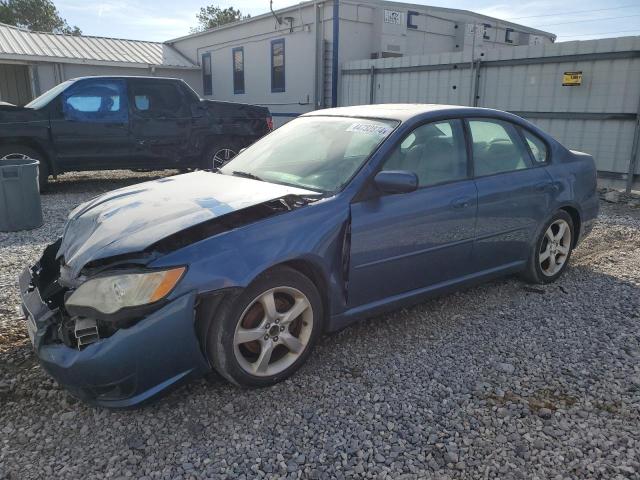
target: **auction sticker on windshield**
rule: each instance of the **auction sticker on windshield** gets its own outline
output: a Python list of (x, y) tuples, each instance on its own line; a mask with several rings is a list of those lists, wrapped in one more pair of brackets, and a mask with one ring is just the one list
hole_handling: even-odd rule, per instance
[(385, 125), (380, 125), (365, 123), (354, 123), (347, 128), (346, 132), (356, 132), (374, 135), (377, 135), (383, 137), (387, 136), (393, 129)]

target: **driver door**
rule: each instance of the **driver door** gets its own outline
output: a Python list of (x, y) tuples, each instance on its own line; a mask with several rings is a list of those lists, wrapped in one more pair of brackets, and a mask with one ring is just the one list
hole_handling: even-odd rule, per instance
[(130, 167), (131, 143), (127, 91), (125, 79), (90, 78), (75, 82), (58, 96), (51, 115), (51, 132), (57, 155), (58, 164), (62, 170), (120, 169)]
[(384, 163), (382, 170), (401, 170), (415, 172), (420, 183), (416, 191), (401, 194), (375, 195), (351, 205), (351, 256), (349, 280), (349, 305), (354, 307), (446, 284), (470, 273), (471, 258), (477, 210), (477, 190), (469, 169), (463, 126), (461, 120), (448, 120), (419, 126), (402, 141)]

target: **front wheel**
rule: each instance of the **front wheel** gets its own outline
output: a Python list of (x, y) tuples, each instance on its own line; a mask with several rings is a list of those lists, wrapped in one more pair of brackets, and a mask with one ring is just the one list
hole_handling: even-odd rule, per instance
[(319, 292), (313, 283), (301, 273), (288, 267), (278, 267), (263, 274), (235, 299), (229, 299), (221, 306), (211, 324), (206, 341), (208, 356), (216, 370), (229, 381), (240, 386), (257, 387), (272, 385), (285, 379), (291, 375), (305, 363), (322, 330), (323, 308)]
[(526, 280), (532, 283), (544, 284), (553, 282), (562, 275), (568, 264), (573, 249), (574, 231), (573, 221), (568, 213), (562, 210), (555, 213), (551, 219), (546, 223), (530, 253), (528, 265), (523, 275)]

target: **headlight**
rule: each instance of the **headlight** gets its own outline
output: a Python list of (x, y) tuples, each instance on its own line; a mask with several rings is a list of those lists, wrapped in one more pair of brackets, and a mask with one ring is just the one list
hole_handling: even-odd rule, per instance
[(181, 278), (185, 270), (184, 266), (170, 270), (141, 273), (116, 275), (93, 279), (82, 284), (66, 301), (66, 306), (87, 307), (95, 309), (105, 314), (112, 314), (123, 308), (144, 305), (156, 302), (169, 294)]

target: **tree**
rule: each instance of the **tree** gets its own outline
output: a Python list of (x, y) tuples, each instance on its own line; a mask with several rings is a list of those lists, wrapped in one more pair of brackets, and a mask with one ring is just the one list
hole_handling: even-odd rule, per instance
[(244, 16), (241, 11), (232, 7), (221, 9), (220, 7), (209, 5), (209, 6), (200, 8), (200, 12), (196, 16), (198, 20), (198, 26), (190, 30), (193, 32), (197, 32), (217, 27), (223, 25), (239, 21), (250, 17), (250, 15)]
[(0, 22), (35, 31), (81, 35), (81, 30), (76, 26), (71, 27), (60, 15), (57, 9), (51, 0), (0, 0)]

